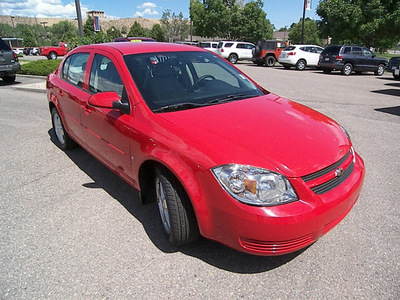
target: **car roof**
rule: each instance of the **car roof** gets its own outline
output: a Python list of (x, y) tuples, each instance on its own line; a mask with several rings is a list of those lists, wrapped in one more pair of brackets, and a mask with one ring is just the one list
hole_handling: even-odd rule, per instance
[(178, 44), (172, 43), (150, 42), (140, 43), (122, 42), (112, 43), (108, 43), (87, 45), (81, 46), (73, 50), (72, 52), (97, 49), (99, 50), (112, 51), (118, 51), (123, 55), (143, 53), (163, 52), (184, 51), (206, 51), (199, 47), (195, 47), (191, 45)]

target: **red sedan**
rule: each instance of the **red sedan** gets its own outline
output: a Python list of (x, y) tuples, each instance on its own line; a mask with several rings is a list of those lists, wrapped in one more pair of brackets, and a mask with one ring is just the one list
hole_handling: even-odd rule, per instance
[(244, 252), (260, 255), (279, 255), (295, 251), (313, 243), (343, 219), (359, 197), (365, 173), (363, 161), (353, 148), (347, 132), (333, 120), (311, 109), (268, 92), (228, 62), (216, 55), (203, 49), (184, 45), (148, 42), (150, 43), (116, 43), (82, 46), (68, 53), (56, 71), (48, 76), (47, 93), (54, 131), (60, 148), (65, 150), (80, 145), (139, 191), (144, 203), (157, 202), (162, 229), (171, 245), (183, 245), (195, 241), (200, 235)]

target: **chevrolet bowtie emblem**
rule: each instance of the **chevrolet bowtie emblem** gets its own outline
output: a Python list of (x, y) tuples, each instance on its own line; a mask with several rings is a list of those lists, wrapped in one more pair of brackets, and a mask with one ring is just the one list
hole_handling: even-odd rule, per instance
[(335, 173), (335, 177), (340, 177), (343, 173), (343, 168), (340, 168), (336, 170)]

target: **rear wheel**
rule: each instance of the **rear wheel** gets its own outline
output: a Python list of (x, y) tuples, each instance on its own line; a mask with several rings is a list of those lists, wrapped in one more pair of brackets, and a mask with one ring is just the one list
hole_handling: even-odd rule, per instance
[(302, 59), (300, 59), (296, 64), (296, 69), (302, 71), (306, 68), (306, 61)]
[(348, 63), (346, 63), (343, 67), (342, 71), (341, 72), (342, 74), (347, 76), (351, 74), (353, 70), (353, 68), (352, 64)]
[(52, 59), (53, 60), (57, 59), (57, 53), (53, 51), (49, 53), (48, 58), (48, 59)]
[(196, 241), (199, 235), (199, 232), (196, 219), (190, 200), (181, 184), (174, 175), (163, 167), (159, 167), (156, 172), (156, 178), (155, 183), (158, 208), (164, 233), (168, 241), (173, 245), (178, 246), (187, 244)]
[(16, 75), (11, 75), (13, 76), (7, 76), (3, 77), (3, 81), (7, 83), (11, 83), (15, 81), (16, 79)]
[(374, 72), (376, 76), (381, 76), (383, 75), (385, 70), (385, 66), (383, 64), (379, 64), (377, 70)]
[(273, 56), (267, 56), (265, 59), (265, 66), (270, 67), (274, 67), (276, 62), (276, 58)]
[(228, 58), (229, 62), (232, 62), (230, 63), (235, 64), (238, 60), (238, 56), (235, 54), (230, 54)]
[(68, 134), (65, 130), (64, 126), (58, 111), (54, 106), (51, 112), (52, 122), (53, 128), (58, 144), (58, 145), (61, 149), (66, 150), (71, 149), (77, 146), (77, 145), (74, 140), (71, 139)]

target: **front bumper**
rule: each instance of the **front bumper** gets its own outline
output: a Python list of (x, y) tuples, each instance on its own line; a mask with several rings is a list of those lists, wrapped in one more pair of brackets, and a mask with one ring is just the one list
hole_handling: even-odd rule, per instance
[(208, 227), (199, 223), (201, 232), (205, 237), (215, 240), (240, 251), (252, 254), (269, 256), (274, 255), (281, 255), (296, 251), (310, 245), (340, 222), (351, 209), (359, 197), (365, 173), (364, 164), (361, 158), (356, 153), (353, 172), (346, 180), (334, 189), (321, 195), (316, 194), (310, 190), (301, 178), (289, 178), (298, 195), (300, 200), (292, 203), (271, 207), (258, 207), (246, 205), (235, 200), (224, 191), (210, 172), (206, 172), (202, 175), (201, 182), (205, 185), (203, 198), (208, 202), (209, 210), (207, 218), (210, 223)]

